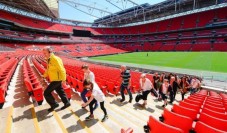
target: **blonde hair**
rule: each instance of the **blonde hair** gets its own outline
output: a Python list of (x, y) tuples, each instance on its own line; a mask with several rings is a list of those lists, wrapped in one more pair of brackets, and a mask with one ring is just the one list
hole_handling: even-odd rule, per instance
[(146, 74), (144, 73), (143, 74), (142, 73), (140, 77), (142, 78), (145, 78), (146, 76)]

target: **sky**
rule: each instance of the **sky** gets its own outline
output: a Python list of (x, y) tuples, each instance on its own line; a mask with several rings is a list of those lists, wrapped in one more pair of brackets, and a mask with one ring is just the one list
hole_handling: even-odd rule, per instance
[[(124, 9), (131, 8), (129, 7), (137, 6), (126, 0), (60, 0), (59, 3), (59, 10), (60, 18), (72, 20), (76, 20), (88, 22), (92, 22), (96, 19), (104, 16), (109, 15), (109, 13), (115, 13)], [(165, 0), (130, 0), (138, 4), (142, 4), (147, 3), (151, 5), (162, 2)], [(86, 5), (100, 9), (107, 11), (108, 13), (105, 13), (101, 11), (93, 10), (91, 8), (83, 6), (81, 5)], [(68, 5), (64, 2), (62, 1), (73, 1), (77, 4), (72, 4), (77, 7), (75, 8)], [(87, 15), (87, 14), (80, 11), (78, 10), (81, 10), (90, 14), (92, 15)], [(110, 4), (113, 3), (114, 5)], [(117, 7), (113, 6), (116, 5)], [(109, 1), (111, 2), (106, 2)]]

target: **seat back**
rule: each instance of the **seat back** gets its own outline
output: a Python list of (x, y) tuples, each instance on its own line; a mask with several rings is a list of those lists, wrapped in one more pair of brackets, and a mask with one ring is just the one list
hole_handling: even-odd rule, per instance
[(184, 131), (178, 128), (176, 128), (172, 126), (168, 125), (157, 120), (152, 116), (149, 117), (148, 125), (150, 129), (150, 133), (161, 133), (159, 132), (168, 133), (183, 133)]
[(172, 126), (182, 129), (185, 133), (188, 132), (189, 132), (189, 131), (192, 127), (193, 120), (191, 118), (181, 115), (177, 114), (166, 109), (165, 109), (163, 114), (164, 122), (165, 123)]
[(179, 104), (180, 106), (185, 107), (187, 108), (197, 110), (195, 111), (199, 112), (201, 108), (202, 107), (194, 104), (192, 104), (188, 103), (183, 101), (182, 100)]
[(197, 118), (197, 114), (198, 112), (196, 110), (187, 108), (174, 104), (173, 109), (172, 107), (172, 111), (178, 114), (189, 117), (190, 118), (193, 120), (196, 120)]
[(207, 104), (206, 104), (202, 107), (205, 108), (221, 113), (225, 113), (225, 108), (224, 107), (222, 108), (215, 107), (211, 105)]
[(198, 120), (212, 127), (216, 128), (220, 130), (226, 131), (227, 133), (227, 120), (223, 120), (218, 118), (216, 118), (207, 114), (203, 112), (200, 114), (200, 116)]
[(195, 126), (194, 131), (197, 133), (227, 133), (224, 131), (222, 131), (212, 127), (202, 122), (198, 121)]
[(202, 109), (202, 113), (203, 112), (211, 116), (221, 119), (227, 120), (227, 114), (214, 111), (207, 108), (203, 108), (205, 109)]

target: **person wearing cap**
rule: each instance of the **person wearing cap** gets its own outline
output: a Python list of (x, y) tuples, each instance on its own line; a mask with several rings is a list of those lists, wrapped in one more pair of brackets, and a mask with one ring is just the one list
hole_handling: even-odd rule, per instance
[(130, 92), (131, 80), (130, 70), (127, 70), (127, 67), (124, 65), (123, 64), (120, 68), (121, 72), (121, 83), (120, 90), (122, 99), (120, 101), (121, 103), (125, 101), (125, 97), (124, 93), (125, 89), (126, 89), (129, 95), (129, 103), (131, 103), (133, 98), (132, 95), (131, 90)]
[(64, 105), (61, 109), (62, 110), (70, 106), (70, 103), (63, 89), (63, 86), (66, 86), (66, 71), (63, 64), (62, 59), (55, 55), (50, 47), (44, 47), (43, 49), (43, 53), (45, 57), (47, 60), (47, 68), (44, 73), (43, 76), (45, 78), (49, 77), (48, 78), (50, 82), (50, 83), (47, 87), (44, 92), (44, 96), (47, 102), (51, 107), (48, 110), (48, 112), (52, 112), (53, 110), (59, 106), (59, 105), (55, 100), (52, 94), (53, 91), (55, 90), (60, 97)]
[[(84, 64), (81, 68), (84, 73), (84, 81), (87, 80), (88, 80), (93, 83), (95, 83), (95, 77), (94, 73), (90, 70), (88, 65), (86, 64)], [(81, 93), (81, 97), (84, 103), (86, 103), (88, 101), (86, 97), (86, 95), (88, 92), (88, 91), (85, 87)], [(98, 103), (96, 101), (94, 108), (95, 109), (98, 107)]]
[(139, 80), (140, 84), (140, 85), (142, 92), (142, 98), (144, 101), (145, 102), (141, 105), (144, 109), (146, 107), (147, 103), (147, 97), (149, 93), (150, 93), (152, 88), (154, 88), (152, 83), (151, 82), (147, 77), (146, 79), (146, 74), (142, 74), (140, 78), (140, 82)]

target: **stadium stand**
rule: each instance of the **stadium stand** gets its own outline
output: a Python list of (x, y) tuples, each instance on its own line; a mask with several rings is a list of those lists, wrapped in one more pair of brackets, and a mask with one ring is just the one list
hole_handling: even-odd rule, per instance
[[(1, 9), (0, 12), (0, 109), (0, 129), (8, 128), (19, 132), (20, 129), (15, 127), (26, 127), (30, 133), (30, 128), (39, 129), (35, 132), (49, 132), (49, 130), (56, 132), (88, 132), (96, 131), (99, 132), (116, 132), (126, 133), (141, 132), (144, 124), (144, 128), (145, 132), (154, 133), (223, 133), (227, 132), (227, 94), (203, 89), (191, 95), (187, 94), (184, 100), (180, 101), (174, 101), (173, 105), (169, 105), (164, 109), (159, 106), (159, 97), (147, 99), (153, 102), (148, 104), (151, 108), (142, 108), (133, 100), (133, 105), (128, 105), (116, 102), (120, 94), (121, 80), (121, 72), (118, 67), (106, 66), (85, 61), (86, 57), (99, 56), (144, 51), (163, 51), (167, 52), (172, 51), (216, 51), (227, 52), (227, 18), (226, 14), (227, 10), (226, 6), (216, 8), (212, 7), (208, 10), (197, 12), (193, 9), (189, 8), (183, 10), (192, 12), (182, 15), (170, 12), (167, 16), (168, 8), (166, 13), (161, 14), (163, 8), (159, 9), (156, 15), (147, 14), (153, 17), (160, 17), (159, 20), (142, 24), (120, 25), (114, 26), (114, 21), (110, 27), (105, 25), (93, 26), (89, 27), (78, 24), (64, 24), (53, 20), (49, 21), (35, 18)], [(41, 78), (48, 67), (48, 59), (42, 55), (42, 51), (44, 46), (49, 46), (63, 61), (64, 66), (66, 70), (66, 85), (62, 86), (68, 98), (73, 103), (71, 107), (63, 111), (57, 110), (49, 114), (41, 111), (47, 107), (44, 98), (44, 89), (51, 81)], [(80, 96), (84, 89), (83, 85), (84, 73), (81, 69), (81, 64), (87, 64), (95, 76), (95, 80), (106, 97), (105, 105), (110, 115), (108, 123), (102, 123), (96, 117), (92, 123), (83, 120), (85, 115), (88, 111), (86, 108), (81, 109), (81, 101)], [(130, 71), (131, 75), (131, 83), (128, 89), (133, 93), (133, 97), (142, 92), (139, 81), (142, 73), (137, 71), (140, 69), (134, 69)], [(9, 92), (13, 94), (11, 97), (24, 101), (29, 104), (19, 105), (15, 112), (12, 107), (20, 102), (10, 105), (12, 109), (5, 107), (6, 104), (10, 104), (11, 100), (6, 100)], [(89, 31), (93, 34), (87, 37), (74, 36), (73, 29)], [(156, 82), (153, 74), (148, 73), (146, 76), (152, 83)], [(19, 91), (27, 96), (20, 96), (15, 95)], [(190, 5), (192, 1), (188, 1), (181, 6)], [(89, 98), (92, 95), (90, 91), (85, 96)], [(13, 81), (14, 74), (19, 76), (14, 78), (17, 82)], [(21, 91), (19, 85), (26, 90)], [(60, 99), (53, 93), (57, 100)], [(204, 6), (200, 3), (196, 6)], [(16, 126), (12, 129), (12, 123)], [(70, 122), (77, 125), (69, 125)], [(167, 18), (161, 20), (162, 16)], [(157, 119), (159, 112), (161, 116)], [(97, 108), (97, 112), (102, 111)], [(97, 113), (99, 118), (101, 113)]]
[(0, 89), (0, 110), (3, 106), (5, 101), (5, 97), (7, 94), (8, 86), (10, 82), (12, 76), (14, 72), (18, 62), (18, 59), (14, 58), (10, 58), (12, 59), (3, 60), (5, 59), (1, 60), (3, 61), (0, 66), (1, 67), (0, 72), (0, 86), (1, 84)]

